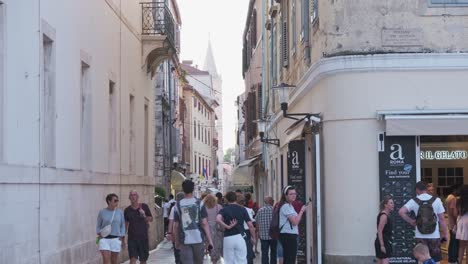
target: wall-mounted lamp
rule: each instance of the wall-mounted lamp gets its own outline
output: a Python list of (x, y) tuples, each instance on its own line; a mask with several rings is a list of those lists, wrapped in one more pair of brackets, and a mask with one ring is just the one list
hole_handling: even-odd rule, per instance
[(259, 120), (255, 121), (258, 125), (260, 140), (260, 141), (264, 143), (271, 144), (275, 145), (279, 147), (280, 143), (280, 140), (278, 139), (271, 139), (265, 138), (266, 122), (265, 120)]
[[(310, 120), (317, 123), (321, 121), (320, 116), (320, 114), (308, 113), (287, 113), (288, 108), (289, 90), (290, 88), (294, 88), (296, 86), (284, 83), (272, 87), (273, 91), (277, 91), (278, 92), (279, 100), (281, 105), (281, 109), (285, 118), (288, 118), (296, 120), (300, 120), (305, 119)], [(302, 116), (302, 118), (298, 118), (295, 116)]]

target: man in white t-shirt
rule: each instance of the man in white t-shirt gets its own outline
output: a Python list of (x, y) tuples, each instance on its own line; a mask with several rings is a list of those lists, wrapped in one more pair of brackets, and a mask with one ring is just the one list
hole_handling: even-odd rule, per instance
[[(447, 227), (445, 221), (444, 213), (445, 211), (442, 203), (440, 198), (436, 198), (432, 204), (433, 210), (437, 218), (437, 222), (436, 227), (433, 233), (427, 234), (422, 234), (416, 225), (416, 220), (411, 217), (407, 214), (413, 211), (417, 217), (418, 214), (419, 206), (415, 199), (410, 199), (404, 206), (399, 209), (399, 214), (404, 220), (410, 224), (415, 227), (415, 237), (418, 243), (423, 243), (429, 247), (430, 254), (433, 259), (439, 264), (442, 258), (440, 247), (441, 243), (447, 241)], [(427, 193), (427, 187), (425, 182), (420, 181), (416, 183), (416, 198), (422, 201), (428, 201), (433, 197)], [(440, 227), (440, 234), (439, 231), (439, 225)]]
[(204, 233), (206, 240), (206, 249), (211, 250), (213, 247), (210, 230), (207, 219), (207, 212), (205, 207), (201, 205), (199, 200), (194, 197), (193, 198), (194, 184), (191, 180), (186, 180), (182, 183), (182, 187), (185, 197), (174, 206), (174, 211), (173, 238), (175, 242), (175, 247), (180, 250), (181, 264), (202, 264), (205, 250), (203, 233)]
[(168, 229), (169, 218), (168, 220), (170, 209), (175, 203), (174, 197), (171, 193), (169, 196), (169, 201), (163, 204), (163, 209), (164, 227), (164, 232), (166, 236)]

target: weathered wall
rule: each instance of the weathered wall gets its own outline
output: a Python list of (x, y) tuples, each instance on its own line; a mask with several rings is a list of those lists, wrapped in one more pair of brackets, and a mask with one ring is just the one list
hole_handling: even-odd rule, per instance
[[(0, 232), (4, 238), (0, 240), (0, 263), (39, 263), (39, 258), (44, 263), (98, 263), (100, 258), (95, 241), (95, 223), (98, 211), (105, 206), (105, 195), (112, 192), (120, 195), (120, 206), (123, 208), (130, 204), (127, 198), (130, 189), (137, 189), (141, 195), (141, 201), (149, 204), (154, 213), (154, 182), (151, 161), (148, 175), (144, 175), (144, 100), (149, 99), (149, 130), (148, 155), (152, 160), (153, 146), (153, 82), (142, 68), (140, 31), (141, 27), (141, 8), (137, 1), (100, 1), (88, 0), (75, 2), (65, 1), (2, 1), (5, 12), (5, 50), (7, 55), (4, 60), (6, 70), (3, 95), (4, 104), (0, 111), (3, 116), (3, 158), (0, 162), (0, 204), (7, 214), (0, 220)], [(40, 111), (43, 79), (41, 66), (43, 61), (42, 46), (42, 34), (49, 34), (53, 39), (55, 47), (55, 79), (56, 95), (55, 104), (56, 122), (54, 142), (55, 166), (38, 166), (43, 159), (43, 133), (39, 128), (45, 124)], [(91, 146), (88, 155), (91, 162), (89, 169), (83, 169), (81, 151), (83, 144), (81, 134), (82, 105), (80, 73), (82, 61), (89, 63), (91, 100)], [(109, 80), (114, 80), (117, 96), (115, 149), (109, 154)], [(129, 173), (130, 142), (129, 131), (129, 97), (131, 93), (135, 98), (134, 130), (135, 134), (135, 173)], [(153, 248), (162, 233), (160, 218), (151, 225), (150, 244)]]

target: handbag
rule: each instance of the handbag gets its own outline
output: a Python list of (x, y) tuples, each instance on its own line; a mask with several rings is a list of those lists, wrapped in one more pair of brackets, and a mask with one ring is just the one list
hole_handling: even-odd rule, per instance
[(113, 221), (116, 209), (115, 208), (111, 219), (110, 224), (107, 225), (100, 229), (100, 233), (101, 237), (105, 238), (106, 237), (110, 235), (112, 226), (111, 225)]

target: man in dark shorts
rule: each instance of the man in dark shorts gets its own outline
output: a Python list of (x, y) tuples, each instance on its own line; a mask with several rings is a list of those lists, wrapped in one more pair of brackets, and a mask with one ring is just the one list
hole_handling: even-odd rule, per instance
[(139, 197), (137, 191), (133, 190), (129, 193), (129, 198), (132, 204), (126, 208), (124, 212), (124, 215), (126, 223), (126, 230), (128, 230), (128, 250), (131, 264), (135, 264), (138, 259), (141, 264), (145, 264), (149, 256), (148, 232), (149, 222), (153, 222), (153, 218), (150, 210), (147, 204), (138, 202)]
[[(415, 234), (416, 242), (424, 244), (429, 248), (430, 255), (438, 264), (442, 259), (441, 248), (441, 242), (447, 241), (447, 228), (444, 214), (445, 210), (440, 199), (432, 196), (427, 191), (427, 186), (425, 182), (421, 181), (416, 183), (416, 199), (411, 199), (403, 206), (399, 209), (399, 215), (408, 223), (415, 227)], [(426, 202), (427, 201), (433, 201), (432, 203), (433, 211), (437, 218), (436, 226), (433, 232), (429, 234), (422, 234), (418, 227), (415, 219), (412, 218), (407, 214), (413, 211), (417, 217), (418, 213), (419, 207), (417, 200)]]

